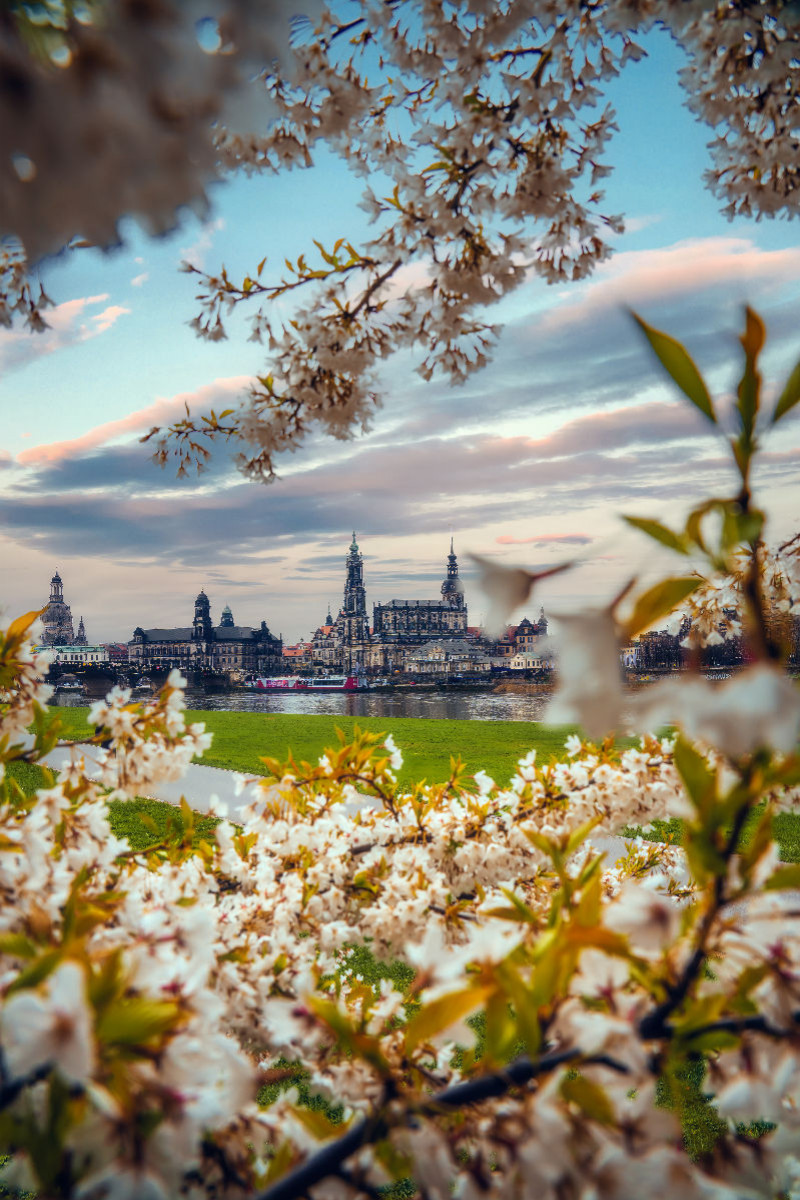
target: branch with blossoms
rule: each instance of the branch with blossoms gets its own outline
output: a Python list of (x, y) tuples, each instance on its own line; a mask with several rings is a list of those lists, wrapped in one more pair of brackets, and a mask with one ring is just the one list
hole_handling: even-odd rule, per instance
[[(266, 83), (278, 117), (265, 137), (242, 137), (220, 130), (219, 149), (230, 167), (271, 172), (311, 165), (318, 147), (335, 152), (364, 180), (387, 179), (379, 192), (368, 182), (361, 202), (379, 230), (359, 248), (343, 236), (311, 266), (312, 252), (287, 265), (289, 274), (264, 278), (266, 257), (237, 284), (225, 271), (190, 271), (201, 278), (200, 311), (192, 323), (201, 338), (225, 338), (227, 312), (257, 302), (250, 340), (268, 340), (271, 357), (261, 381), (222, 427), (196, 416), (150, 432), (160, 465), (174, 458), (180, 470), (203, 466), (216, 441), (236, 438), (239, 468), (255, 479), (273, 481), (281, 453), (298, 448), (315, 428), (340, 439), (370, 424), (379, 403), (377, 367), (398, 350), (414, 348), (423, 379), (439, 373), (456, 384), (489, 362), (499, 331), (486, 317), (492, 306), (535, 274), (552, 283), (585, 278), (612, 253), (608, 234), (622, 230), (623, 217), (606, 211), (600, 181), (612, 171), (606, 155), (616, 124), (611, 107), (589, 121), (585, 109), (599, 103), (605, 83), (645, 53), (636, 40), (657, 18), (688, 54), (680, 79), (695, 113), (713, 128), (718, 169), (706, 173), (706, 183), (726, 202), (729, 215), (796, 214), (798, 194), (792, 126), (800, 85), (796, 63), (797, 33), (781, 4), (744, 5), (735, 0), (707, 13), (670, 0), (645, 13), (611, 0), (553, 19), (549, 6), (512, 1), (496, 11), (457, 6), (372, 4), (364, 0), (352, 21), (326, 11), (309, 39), (294, 49), (291, 80), (276, 71)], [(314, 295), (285, 318), (270, 318), (269, 305), (311, 287)]]

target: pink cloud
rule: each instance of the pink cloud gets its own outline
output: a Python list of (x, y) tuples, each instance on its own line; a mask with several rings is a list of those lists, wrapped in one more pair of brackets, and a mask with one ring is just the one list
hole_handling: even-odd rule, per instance
[(726, 284), (748, 289), (749, 294), (762, 287), (796, 280), (800, 271), (800, 247), (768, 251), (762, 250), (749, 239), (736, 237), (713, 237), (702, 239), (687, 239), (664, 248), (638, 251), (620, 251), (610, 260), (597, 268), (593, 280), (582, 288), (579, 295), (544, 315), (538, 325), (539, 330), (547, 333), (581, 323), (597, 313), (616, 306), (629, 305), (704, 291), (716, 285)]
[[(251, 376), (241, 375), (218, 379), (193, 391), (181, 393), (167, 398), (159, 398), (152, 404), (118, 419), (98, 425), (77, 438), (39, 445), (23, 451), (17, 456), (17, 461), (25, 466), (57, 461), (82, 454), (127, 434), (147, 432), (152, 426), (167, 423), (184, 412), (187, 404), (191, 410), (200, 409), (205, 410), (221, 404), (227, 405), (252, 382)], [(105, 314), (99, 314), (97, 319), (102, 319)]]
[(132, 310), (119, 305), (109, 305), (99, 313), (88, 311), (95, 306), (109, 300), (109, 293), (102, 293), (97, 295), (77, 298), (64, 302), (45, 312), (45, 317), (50, 327), (41, 333), (33, 333), (23, 329), (15, 329), (5, 334), (0, 345), (0, 369), (7, 370), (48, 355), (65, 347), (89, 340), (108, 331), (119, 318)]
[(588, 544), (595, 540), (592, 535), (584, 534), (539, 534), (528, 537), (517, 538), (510, 535), (500, 535), (495, 539), (498, 544), (505, 545), (516, 545), (533, 544), (537, 545), (560, 544), (568, 544), (583, 545)]

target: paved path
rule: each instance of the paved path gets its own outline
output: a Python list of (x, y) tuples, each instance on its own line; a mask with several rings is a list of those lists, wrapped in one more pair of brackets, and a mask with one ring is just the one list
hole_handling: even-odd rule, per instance
[[(204, 813), (210, 812), (212, 801), (219, 801), (225, 806), (229, 819), (234, 820), (258, 795), (257, 785), (241, 788), (244, 780), (251, 777), (223, 769), (196, 764), (190, 764), (185, 775), (179, 780), (161, 782), (141, 794), (176, 805), (185, 797), (193, 810)], [(77, 747), (74, 752), (68, 745), (59, 745), (42, 760), (56, 771), (68, 764), (72, 755), (80, 752)], [(360, 810), (374, 806), (375, 802), (372, 797), (365, 796), (348, 805), (348, 811), (353, 815)], [(83, 754), (86, 764), (86, 773), (90, 779), (98, 774), (97, 766), (91, 759), (92, 747), (83, 747)]]

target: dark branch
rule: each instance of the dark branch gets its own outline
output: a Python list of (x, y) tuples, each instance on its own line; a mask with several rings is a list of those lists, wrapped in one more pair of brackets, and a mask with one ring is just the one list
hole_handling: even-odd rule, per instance
[[(426, 1102), (391, 1119), (391, 1124), (398, 1124), (411, 1115), (435, 1116), (443, 1109), (455, 1110), (506, 1094), (514, 1088), (524, 1086), (539, 1076), (571, 1062), (581, 1062), (586, 1065), (601, 1065), (625, 1075), (630, 1070), (626, 1065), (606, 1055), (584, 1057), (578, 1049), (551, 1052), (534, 1061), (523, 1055), (503, 1070), (458, 1084), (446, 1089)], [(255, 1200), (295, 1200), (330, 1175), (341, 1175), (342, 1164), (360, 1148), (385, 1134), (390, 1122), (389, 1114), (379, 1112), (375, 1116), (358, 1121), (340, 1138), (328, 1144), (258, 1196)]]

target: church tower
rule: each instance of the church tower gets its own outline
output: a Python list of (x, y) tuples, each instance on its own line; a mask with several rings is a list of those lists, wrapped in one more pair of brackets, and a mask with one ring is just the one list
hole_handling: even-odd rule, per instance
[(451, 537), (450, 551), (447, 561), (447, 575), (441, 587), (441, 592), (443, 599), (452, 608), (460, 611), (465, 609), (464, 588), (458, 574), (457, 556), (454, 551), (453, 538)]
[(75, 644), (85, 646), (87, 645), (87, 638), (85, 630), (84, 621), (81, 614), (77, 634), (75, 638)]
[(210, 601), (202, 588), (195, 601), (195, 612), (192, 633), (192, 640), (196, 642), (212, 640), (212, 627), (210, 613)]
[(363, 578), (363, 559), (356, 541), (355, 530), (346, 561), (346, 577), (342, 615), (340, 619), (342, 634), (343, 668), (350, 671), (356, 664), (361, 664), (363, 659), (362, 647), (369, 641), (369, 629), (366, 605), (366, 596)]

